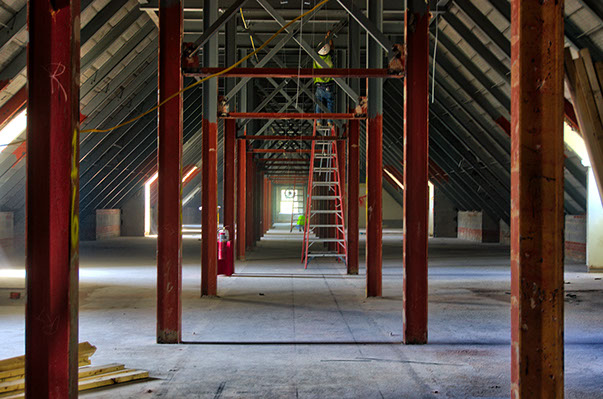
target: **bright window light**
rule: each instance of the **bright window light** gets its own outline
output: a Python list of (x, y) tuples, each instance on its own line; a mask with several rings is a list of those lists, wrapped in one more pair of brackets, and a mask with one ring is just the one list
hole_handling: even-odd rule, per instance
[[(144, 227), (144, 233), (146, 237), (151, 237), (150, 231), (151, 229), (151, 186), (158, 178), (158, 172), (157, 172), (145, 183), (144, 188), (145, 214)], [(183, 184), (198, 168), (195, 166), (193, 166), (190, 171), (186, 173), (182, 180)], [(190, 201), (199, 190), (199, 187), (190, 194), (184, 200), (182, 205), (184, 206), (186, 203)]]
[(584, 140), (580, 134), (576, 131), (568, 124), (564, 121), (564, 138), (565, 144), (569, 146), (581, 159), (584, 166), (590, 166), (590, 162), (588, 154)]
[(0, 144), (4, 144), (0, 148), (0, 153), (6, 149), (8, 144), (12, 143), (18, 136), (24, 132), (27, 126), (27, 114), (26, 110), (23, 110), (8, 123), (4, 128), (0, 130)]
[(286, 214), (288, 215), (302, 213), (303, 209), (302, 190), (282, 189), (280, 192), (280, 203), (279, 210), (280, 214)]
[(404, 189), (404, 185), (390, 172), (389, 172), (387, 168), (384, 168), (384, 170), (387, 174), (402, 190)]
[(144, 232), (145, 236), (150, 236), (151, 214), (151, 191), (150, 189), (152, 184), (158, 177), (158, 171), (145, 183), (144, 190), (145, 209)]

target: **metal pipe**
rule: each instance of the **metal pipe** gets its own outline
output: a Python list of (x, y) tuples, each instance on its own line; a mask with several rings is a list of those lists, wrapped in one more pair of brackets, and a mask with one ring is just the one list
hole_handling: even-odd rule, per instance
[[(217, 82), (214, 78), (203, 83), (203, 113), (202, 162), (203, 166), (202, 179), (202, 253), (201, 296), (217, 296), (217, 290), (217, 186)], [(213, 36), (204, 46), (203, 57), (205, 66), (217, 65), (218, 59), (218, 48), (217, 37)], [(217, 19), (218, 9), (218, 0), (204, 0), (204, 28), (208, 30), (213, 22)]]
[[(366, 243), (366, 266), (367, 270), (366, 291), (367, 297), (380, 297), (382, 293), (382, 201), (383, 179), (382, 175), (383, 153), (383, 81), (379, 79), (367, 80), (368, 86), (368, 111), (366, 149), (366, 176), (367, 210)], [(368, 45), (367, 62), (370, 68), (380, 68), (383, 63), (383, 56), (381, 47), (367, 34)], [(369, 19), (379, 31), (382, 27), (383, 0), (367, 0)]]

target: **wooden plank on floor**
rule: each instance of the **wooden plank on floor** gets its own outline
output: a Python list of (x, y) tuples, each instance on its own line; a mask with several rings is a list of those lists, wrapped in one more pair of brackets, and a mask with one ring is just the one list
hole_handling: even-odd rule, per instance
[[(79, 372), (78, 390), (81, 391), (138, 380), (145, 379), (149, 377), (148, 371), (132, 369), (125, 369), (123, 364), (115, 363), (101, 366), (89, 367), (82, 368)], [(8, 382), (0, 385), (0, 399), (15, 399), (24, 397), (24, 379), (23, 379)]]
[[(0, 372), (0, 383), (3, 382), (11, 381), (23, 378), (25, 371), (23, 367), (19, 368)], [(79, 364), (78, 362), (78, 367), (82, 367), (90, 365), (91, 361), (88, 359), (80, 359)]]
[(79, 390), (81, 391), (116, 384), (128, 382), (136, 380), (145, 379), (149, 377), (149, 372), (147, 371), (130, 369), (126, 369), (119, 373), (112, 373), (109, 375), (101, 375), (96, 378), (86, 379), (79, 383)]
[(113, 363), (109, 364), (100, 366), (88, 367), (81, 367), (78, 371), (78, 378), (81, 380), (87, 378), (91, 378), (100, 375), (102, 375), (119, 371), (126, 369), (124, 365), (125, 364)]
[[(2, 372), (13, 370), (15, 369), (24, 368), (25, 360), (25, 355), (16, 357), (0, 360), (0, 377), (2, 377)], [(92, 345), (88, 342), (83, 342), (78, 345), (78, 356), (81, 362), (82, 359), (86, 360), (93, 355), (96, 351), (96, 347)]]

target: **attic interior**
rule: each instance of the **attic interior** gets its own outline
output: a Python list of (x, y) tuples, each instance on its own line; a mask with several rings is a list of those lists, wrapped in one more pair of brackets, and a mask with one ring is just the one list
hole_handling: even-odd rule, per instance
[(1, 0), (0, 5), (0, 342), (0, 398), (594, 398), (603, 397), (603, 200), (603, 3), (598, 0), (533, 1), (503, 0)]

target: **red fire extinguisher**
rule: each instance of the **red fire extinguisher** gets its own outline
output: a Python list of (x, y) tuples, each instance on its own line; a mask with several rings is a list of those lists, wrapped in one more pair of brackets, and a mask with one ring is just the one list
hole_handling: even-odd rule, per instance
[(233, 250), (229, 236), (228, 230), (222, 227), (218, 232), (218, 274), (221, 275), (231, 276), (234, 272), (234, 265)]

